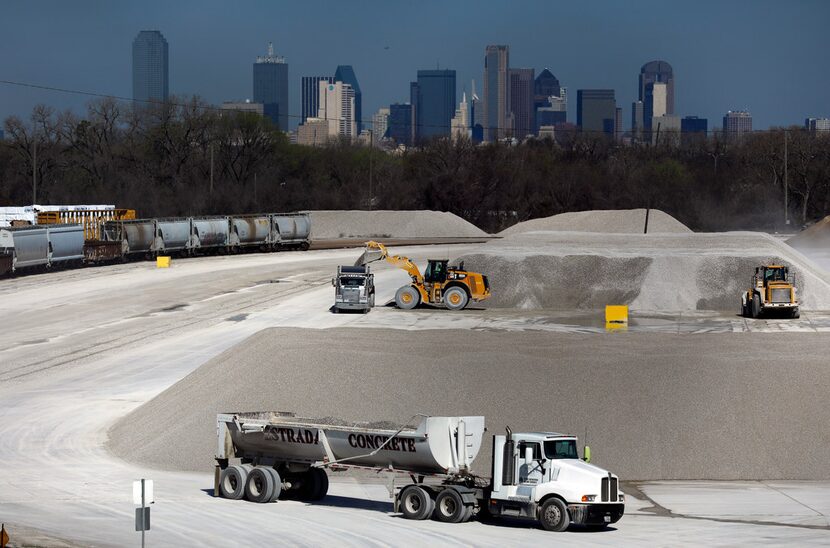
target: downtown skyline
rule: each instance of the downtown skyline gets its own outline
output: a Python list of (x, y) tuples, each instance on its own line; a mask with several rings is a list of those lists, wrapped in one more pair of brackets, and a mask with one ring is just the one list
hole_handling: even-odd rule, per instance
[[(553, 25), (555, 37), (516, 31), (516, 10), (488, 7), (471, 14), (455, 5), (442, 10), (437, 3), (425, 2), (405, 28), (389, 30), (383, 23), (402, 14), (402, 7), (369, 2), (360, 12), (373, 14), (350, 26), (337, 20), (344, 8), (334, 5), (319, 23), (324, 40), (306, 38), (299, 28), (267, 22), (269, 17), (242, 19), (234, 14), (223, 14), (221, 21), (214, 20), (219, 7), (210, 2), (185, 25), (183, 8), (162, 9), (151, 1), (146, 10), (103, 8), (84, 18), (78, 9), (69, 13), (67, 24), (93, 28), (83, 40), (63, 30), (56, 35), (62, 46), (50, 56), (37, 54), (47, 44), (12, 27), (15, 18), (31, 17), (37, 7), (9, 5), (9, 15), (0, 26), (6, 37), (21, 46), (0, 54), (0, 78), (130, 97), (129, 53), (132, 40), (140, 29), (159, 29), (170, 43), (170, 94), (200, 96), (212, 104), (252, 98), (250, 61), (270, 42), (289, 61), (290, 130), (301, 121), (301, 77), (330, 73), (339, 65), (353, 65), (363, 93), (362, 120), (367, 121), (379, 108), (409, 101), (409, 84), (420, 70), (455, 69), (458, 97), (470, 91), (472, 79), (482, 96), (485, 46), (499, 42), (510, 46), (510, 66), (535, 68), (537, 74), (547, 67), (574, 95), (577, 89), (615, 89), (618, 106), (625, 108), (625, 128), (630, 126), (629, 105), (638, 98), (638, 73), (644, 62), (656, 59), (668, 60), (676, 71), (675, 112), (718, 120), (729, 110), (750, 110), (756, 128), (803, 123), (805, 117), (827, 117), (830, 110), (825, 93), (830, 75), (820, 70), (804, 70), (805, 65), (817, 66), (829, 39), (820, 33), (819, 14), (830, 12), (826, 5), (816, 2), (795, 2), (788, 9), (762, 2), (749, 9), (703, 3), (721, 20), (740, 15), (749, 28), (738, 25), (725, 36), (711, 18), (684, 27), (677, 22), (689, 17), (690, 7), (659, 8), (658, 4), (642, 1), (629, 10), (631, 18), (651, 9), (650, 19), (662, 22), (649, 30), (650, 39), (631, 35), (624, 44), (608, 26), (626, 10), (612, 3), (598, 2), (583, 8), (569, 4), (555, 4), (556, 20), (574, 18), (568, 25)], [(26, 117), (36, 103), (44, 103), (57, 109), (81, 110), (89, 98), (0, 85), (0, 119), (12, 114)], [(781, 44), (770, 44), (766, 28), (777, 28), (775, 36), (790, 35)], [(246, 9), (274, 13), (273, 4), (246, 4)], [(576, 100), (568, 103), (568, 120), (576, 121)], [(296, 5), (279, 4), (286, 14), (298, 15)], [(423, 27), (423, 40), (413, 40), (415, 24)], [(548, 4), (522, 3), (529, 12)], [(89, 47), (91, 38), (106, 43), (106, 47)], [(591, 41), (584, 35), (588, 26), (596, 30)], [(56, 23), (47, 22), (42, 32), (49, 34)], [(465, 18), (469, 21), (463, 28), (449, 29)], [(540, 25), (532, 18), (525, 22), (526, 28)], [(220, 22), (228, 28), (216, 30)]]

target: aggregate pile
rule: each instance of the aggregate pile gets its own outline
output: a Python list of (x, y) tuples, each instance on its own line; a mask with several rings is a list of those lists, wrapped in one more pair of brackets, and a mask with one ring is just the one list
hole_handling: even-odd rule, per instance
[(474, 238), (487, 237), (488, 234), (467, 221), (449, 212), (429, 211), (405, 211), (383, 210), (372, 211), (352, 210), (322, 210), (308, 212), (312, 216), (312, 240), (342, 239), (395, 238)]
[[(341, 328), (324, 330), (273, 328), (264, 330), (212, 360), (124, 418), (110, 430), (109, 448), (122, 458), (155, 468), (211, 472), (214, 467), (216, 412), (292, 410), (300, 416), (329, 416), (351, 421), (408, 421), (416, 412), (437, 415), (485, 415), (490, 434), (502, 433), (508, 424), (514, 432), (548, 430), (587, 436), (596, 463), (628, 480), (687, 479), (736, 480), (784, 479), (829, 480), (830, 408), (825, 404), (830, 388), (830, 370), (826, 362), (825, 334), (769, 333), (676, 335), (648, 333), (579, 334), (442, 330), (418, 331)], [(487, 476), (492, 452), (488, 434), (473, 469)]]
[(816, 249), (826, 250), (830, 248), (830, 216), (827, 216), (789, 239), (786, 242), (794, 248), (807, 250)]
[(493, 296), (485, 303), (488, 308), (559, 309), (602, 309), (606, 304), (628, 304), (632, 310), (667, 312), (678, 312), (700, 310), (739, 311), (741, 292), (748, 289), (756, 266), (772, 263), (788, 264), (795, 276), (801, 308), (809, 310), (830, 310), (830, 275), (796, 250), (767, 234), (748, 232), (713, 233), (609, 234), (585, 232), (540, 231), (515, 234), (482, 246), (479, 252), (460, 257), (466, 269), (485, 273), (489, 278)]
[[(646, 209), (633, 209), (629, 210), (593, 210), (565, 213), (543, 218), (533, 219), (518, 223), (502, 231), (498, 236), (503, 236), (534, 231), (563, 231), (642, 234), (645, 227)], [(688, 233), (692, 232), (689, 228), (670, 215), (660, 210), (650, 209), (648, 217), (648, 233)]]

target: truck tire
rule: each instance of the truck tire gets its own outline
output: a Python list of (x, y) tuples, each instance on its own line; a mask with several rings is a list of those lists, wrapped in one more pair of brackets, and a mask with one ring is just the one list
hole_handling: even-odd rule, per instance
[(474, 506), (472, 505), (467, 505), (469, 506), (465, 506), (465, 511), (464, 515), (461, 520), (461, 523), (467, 522), (471, 519), (474, 512)]
[(410, 285), (411, 286), (404, 286), (398, 289), (395, 296), (395, 302), (398, 309), (409, 310), (417, 307), (421, 300), (420, 295), (417, 289)]
[(752, 298), (751, 309), (751, 314), (752, 318), (759, 318), (761, 314), (761, 307), (760, 298), (758, 294), (754, 294)]
[(435, 507), (435, 503), (426, 490), (417, 486), (413, 485), (404, 489), (400, 496), (400, 506), (402, 514), (406, 519), (419, 520), (427, 519), (432, 513)]
[(326, 496), (329, 486), (329, 480), (326, 472), (323, 469), (315, 468), (308, 471), (313, 475), (317, 476), (318, 479), (313, 483), (316, 487), (313, 493), (310, 500), (315, 501), (321, 500)]
[(272, 496), (270, 502), (275, 502), (279, 497), (282, 491), (282, 480), (277, 470), (269, 467), (265, 469), (270, 473), (274, 480), (274, 488)]
[(466, 292), (462, 288), (455, 286), (457, 287), (452, 287), (445, 291), (443, 297), (443, 301), (446, 307), (450, 310), (461, 310), (467, 306), (469, 298)]
[(460, 523), (467, 512), (461, 496), (454, 488), (446, 488), (438, 494), (435, 500), (435, 509), (433, 513), (434, 518), (440, 521), (448, 523)]
[(369, 307), (372, 308), (375, 306), (375, 293), (373, 293), (370, 295), (369, 302)]
[(227, 466), (221, 473), (220, 480), (220, 495), (224, 498), (235, 500), (241, 499), (245, 492), (245, 488), (248, 472), (246, 469), (239, 465)]
[(800, 318), (800, 310), (797, 308), (796, 308), (792, 310), (791, 314), (791, 318), (796, 319)]
[(543, 503), (539, 511), (539, 520), (543, 528), (549, 531), (561, 532), (566, 530), (570, 523), (570, 517), (568, 513), (567, 507), (563, 501), (557, 498), (551, 498)]
[(246, 499), (252, 502), (263, 503), (271, 502), (275, 490), (274, 477), (266, 467), (256, 467), (249, 473), (245, 486), (245, 495)]

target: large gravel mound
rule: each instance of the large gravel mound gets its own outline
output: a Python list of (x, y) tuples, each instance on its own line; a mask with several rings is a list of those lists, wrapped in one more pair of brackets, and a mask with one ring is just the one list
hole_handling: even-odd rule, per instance
[[(798, 479), (829, 480), (830, 410), (825, 401), (830, 389), (830, 370), (826, 362), (827, 336), (819, 334), (714, 334), (678, 335), (635, 333), (584, 335), (530, 332), (422, 331), (342, 329), (314, 330), (276, 328), (265, 330), (214, 359), (120, 421), (111, 429), (109, 446), (118, 456), (152, 467), (206, 472), (213, 469), (216, 412), (276, 410), (293, 410), (301, 416), (331, 416), (350, 421), (408, 421), (416, 412), (438, 415), (485, 415), (489, 432), (473, 468), (487, 475), (491, 456), (491, 436), (509, 425), (514, 432), (548, 430), (587, 435), (597, 464), (618, 473), (624, 479)], [(747, 348), (764, 348), (748, 359)]]
[(827, 216), (794, 236), (787, 240), (788, 244), (798, 249), (826, 249), (830, 248), (830, 216)]
[(373, 211), (351, 210), (323, 210), (310, 212), (312, 229), (311, 238), (315, 240), (349, 238), (456, 238), (489, 236), (485, 232), (463, 219), (451, 213), (434, 211), (401, 211), (385, 210)]
[(645, 234), (605, 234), (570, 232), (531, 232), (512, 236), (481, 246), (481, 252), (461, 257), (466, 269), (486, 274), (490, 281), (493, 296), (485, 303), (490, 308), (600, 309), (607, 304), (626, 304), (635, 310), (648, 311), (739, 310), (741, 292), (748, 289), (755, 266), (777, 262), (790, 265), (795, 275), (801, 306), (805, 309), (830, 310), (830, 276), (799, 252), (766, 234), (745, 232), (723, 233)]
[[(630, 210), (594, 210), (564, 213), (544, 218), (533, 219), (518, 223), (502, 231), (499, 235), (503, 236), (534, 231), (560, 231), (595, 232), (621, 234), (642, 234), (645, 227), (646, 209), (634, 209)], [(648, 226), (648, 233), (688, 233), (692, 231), (678, 220), (661, 210), (651, 209), (649, 213)]]

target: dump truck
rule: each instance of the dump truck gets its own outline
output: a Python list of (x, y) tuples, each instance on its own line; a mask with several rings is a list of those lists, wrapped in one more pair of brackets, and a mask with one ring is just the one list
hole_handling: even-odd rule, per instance
[[(624, 497), (617, 476), (590, 463), (589, 448), (585, 447), (585, 459), (578, 456), (577, 437), (553, 432), (513, 433), (508, 427), (504, 434), (493, 436), (493, 455), (489, 478), (477, 475), (471, 467), (481, 447), (485, 430), (484, 416), (418, 416), (418, 425), (354, 423), (332, 419), (309, 419), (282, 412), (257, 412), (253, 413), (224, 413), (217, 416), (217, 444), (214, 495), (263, 503), (287, 497), (310, 501), (323, 499), (329, 486), (325, 469), (342, 470), (354, 467), (389, 474), (393, 481), (389, 488), (394, 510), (408, 519), (421, 520), (430, 518), (449, 523), (465, 522), (475, 515), (480, 519), (506, 517), (536, 520), (547, 530), (564, 531), (572, 523), (601, 528), (618, 521), (624, 513)], [(393, 485), (397, 473), (409, 477), (401, 486)]]
[(450, 310), (463, 310), (471, 301), (479, 302), (491, 296), (488, 278), (482, 274), (465, 270), (463, 262), (457, 266), (450, 266), (448, 260), (430, 259), (423, 274), (415, 263), (406, 256), (390, 255), (385, 245), (375, 241), (368, 241), (364, 252), (355, 264), (364, 265), (372, 262), (384, 260), (406, 271), (411, 279), (411, 283), (398, 289), (395, 296), (395, 303), (398, 308), (407, 310), (417, 307), (420, 303), (443, 304)]
[(741, 294), (741, 310), (744, 317), (758, 318), (769, 312), (778, 312), (787, 315), (792, 318), (799, 318), (800, 314), (795, 285), (795, 276), (790, 274), (788, 266), (778, 265), (763, 265), (755, 268), (755, 272), (749, 289)]
[(332, 284), (335, 289), (335, 301), (332, 312), (337, 313), (344, 310), (359, 310), (367, 314), (375, 304), (374, 274), (371, 273), (369, 265), (362, 266), (338, 266), (336, 277), (332, 278)]

